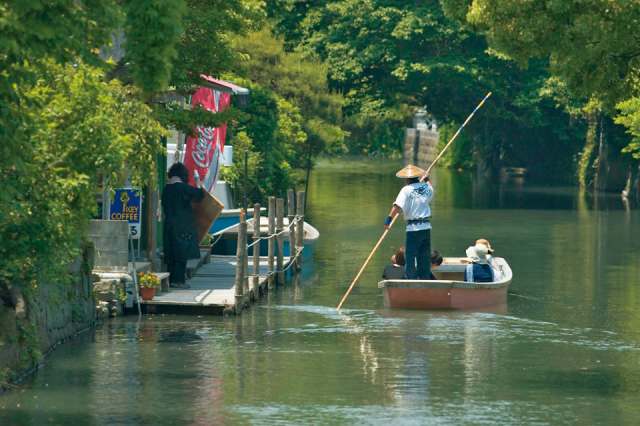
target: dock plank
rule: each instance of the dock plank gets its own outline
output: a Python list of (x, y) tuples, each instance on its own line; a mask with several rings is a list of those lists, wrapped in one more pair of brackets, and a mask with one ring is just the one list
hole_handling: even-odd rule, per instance
[[(152, 301), (140, 301), (147, 306), (154, 305), (158, 308), (169, 305), (175, 307), (204, 306), (224, 308), (233, 305), (235, 301), (235, 277), (237, 261), (235, 256), (220, 256), (212, 255), (210, 263), (204, 264), (198, 260), (190, 261), (195, 270), (187, 283), (192, 287), (188, 289), (182, 289), (170, 288), (170, 292), (156, 295)], [(267, 280), (268, 266), (268, 257), (261, 257), (257, 269), (260, 276), (260, 286), (264, 286)], [(252, 275), (254, 270), (253, 259), (249, 257), (248, 274)], [(290, 264), (290, 257), (284, 257), (284, 268)]]

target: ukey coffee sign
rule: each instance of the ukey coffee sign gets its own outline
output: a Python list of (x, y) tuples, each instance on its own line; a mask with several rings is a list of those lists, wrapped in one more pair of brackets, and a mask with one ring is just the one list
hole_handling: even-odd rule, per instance
[(140, 190), (128, 188), (123, 189), (116, 189), (114, 198), (112, 200), (110, 207), (110, 220), (125, 220), (129, 222), (132, 239), (140, 239), (141, 223), (141, 194)]

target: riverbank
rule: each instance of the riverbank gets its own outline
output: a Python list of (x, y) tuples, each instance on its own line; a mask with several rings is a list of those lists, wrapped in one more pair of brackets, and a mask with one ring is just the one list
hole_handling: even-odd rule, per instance
[(95, 325), (95, 303), (93, 293), (93, 279), (91, 268), (92, 248), (84, 248), (82, 257), (71, 264), (68, 269), (69, 283), (51, 283), (41, 282), (26, 290), (15, 286), (10, 287), (8, 292), (0, 299), (0, 388), (20, 380), (26, 374), (44, 363), (44, 356), (62, 342)]

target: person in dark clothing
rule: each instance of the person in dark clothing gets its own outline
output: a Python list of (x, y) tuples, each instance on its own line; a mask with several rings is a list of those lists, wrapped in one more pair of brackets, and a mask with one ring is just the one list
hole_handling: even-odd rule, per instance
[[(399, 280), (404, 279), (405, 267), (406, 263), (405, 258), (405, 248), (400, 248), (392, 258), (391, 257), (393, 264), (386, 265), (382, 276), (386, 280), (397, 279)], [(437, 250), (431, 250), (431, 269), (437, 269), (443, 262), (443, 257)], [(429, 280), (438, 280), (431, 271)]]
[(185, 165), (181, 163), (176, 163), (169, 169), (167, 185), (162, 194), (161, 203), (165, 217), (163, 229), (164, 259), (170, 274), (170, 287), (188, 289), (189, 285), (185, 283), (185, 276), (187, 260), (200, 258), (200, 253), (195, 222), (190, 202), (201, 202), (204, 197), (204, 191), (201, 186), (201, 181), (196, 180), (196, 187), (188, 186), (189, 172)]
[(382, 278), (386, 280), (400, 280), (404, 279), (405, 269), (405, 248), (403, 247), (398, 249), (395, 255), (391, 259), (393, 263), (385, 266), (383, 273)]
[(466, 252), (467, 257), (472, 263), (468, 264), (465, 271), (465, 281), (470, 282), (497, 282), (501, 280), (487, 260), (488, 248), (483, 244), (477, 244), (468, 248)]

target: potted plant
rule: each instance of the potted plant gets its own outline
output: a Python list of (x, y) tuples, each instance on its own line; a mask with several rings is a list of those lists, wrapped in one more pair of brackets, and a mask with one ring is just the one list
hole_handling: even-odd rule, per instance
[(140, 291), (142, 299), (148, 301), (152, 300), (155, 294), (156, 288), (158, 288), (160, 284), (159, 278), (152, 272), (140, 272), (139, 275), (139, 281)]
[(207, 255), (205, 259), (204, 263), (208, 263), (210, 262), (210, 258), (212, 246), (211, 241), (212, 243), (213, 236), (210, 234), (206, 234), (206, 235), (203, 239), (200, 244), (200, 249), (205, 250), (207, 250)]

